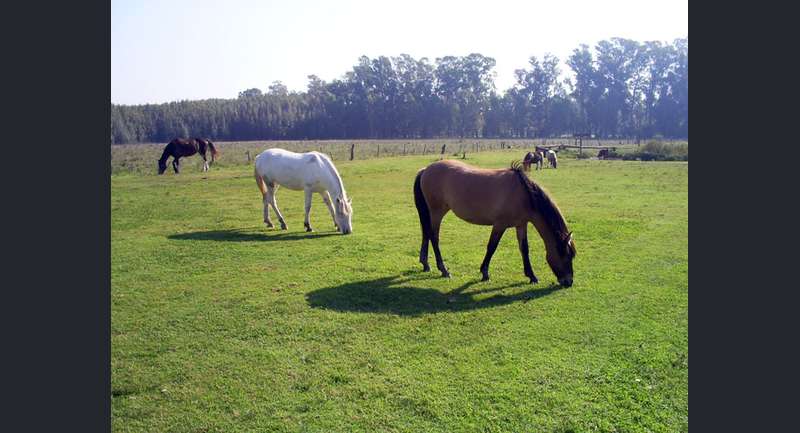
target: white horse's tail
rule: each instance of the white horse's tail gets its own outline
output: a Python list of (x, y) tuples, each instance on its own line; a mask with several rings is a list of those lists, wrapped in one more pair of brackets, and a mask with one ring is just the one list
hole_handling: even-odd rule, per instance
[(256, 167), (255, 166), (254, 172), (255, 178), (258, 186), (262, 194), (262, 196), (266, 195), (267, 191), (267, 188), (265, 183), (262, 177), (258, 172), (258, 168)]

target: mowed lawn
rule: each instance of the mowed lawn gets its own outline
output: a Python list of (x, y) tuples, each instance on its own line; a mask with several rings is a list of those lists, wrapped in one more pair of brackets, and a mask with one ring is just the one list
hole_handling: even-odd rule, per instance
[[(336, 162), (354, 204), (353, 235), (338, 235), (320, 198), (315, 195), (312, 213), (313, 234), (303, 232), (303, 193), (280, 188), (276, 198), (289, 226), (288, 231), (267, 230), (262, 222), (262, 205), (250, 165), (200, 172), (188, 163), (180, 176), (112, 176), (111, 321), (112, 427), (115, 432), (595, 432), (688, 432), (688, 163), (580, 160), (563, 159), (558, 170), (533, 171), (529, 174), (549, 191), (562, 210), (576, 242), (575, 284), (562, 290), (545, 262), (542, 242), (532, 225), (529, 229), (532, 266), (541, 282), (527, 285), (513, 230), (507, 231), (491, 263), (491, 282), (480, 282), (479, 268), (491, 228), (467, 224), (450, 213), (444, 219), (440, 245), (453, 279), (441, 279), (438, 272), (422, 273), (418, 259), (420, 228), (411, 190), (416, 171), (436, 159), (430, 155)], [(523, 155), (519, 150), (468, 155), (467, 162), (485, 167), (505, 167)]]

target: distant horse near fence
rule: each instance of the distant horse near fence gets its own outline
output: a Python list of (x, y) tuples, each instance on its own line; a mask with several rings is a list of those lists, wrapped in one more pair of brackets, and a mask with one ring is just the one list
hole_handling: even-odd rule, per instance
[(616, 152), (616, 147), (613, 147), (609, 148), (604, 148), (599, 151), (597, 157), (599, 159), (610, 159), (619, 158), (619, 156)]
[(536, 151), (534, 152), (527, 152), (523, 160), (522, 164), (525, 171), (529, 171), (531, 164), (536, 164), (536, 170), (541, 170), (543, 165), (544, 157), (542, 152)]
[(550, 167), (556, 169), (558, 164), (556, 151), (550, 150), (549, 150), (546, 154), (547, 159)]
[(167, 168), (167, 160), (171, 155), (173, 158), (172, 166), (176, 174), (179, 173), (180, 157), (187, 157), (199, 153), (204, 161), (203, 168), (204, 172), (208, 171), (210, 165), (206, 158), (206, 152), (210, 149), (211, 157), (211, 163), (213, 163), (218, 153), (214, 145), (210, 140), (202, 138), (192, 138), (188, 139), (180, 138), (175, 138), (165, 146), (164, 150), (161, 157), (158, 161), (158, 175), (163, 174)]

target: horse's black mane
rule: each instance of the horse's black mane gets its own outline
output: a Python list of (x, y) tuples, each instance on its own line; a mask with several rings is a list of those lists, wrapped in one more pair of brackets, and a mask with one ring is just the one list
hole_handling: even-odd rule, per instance
[(559, 241), (563, 240), (568, 232), (565, 221), (558, 207), (543, 188), (538, 185), (525, 174), (521, 165), (520, 161), (516, 160), (511, 163), (510, 169), (516, 173), (524, 188), (529, 192), (528, 197), (529, 197), (531, 206), (539, 212), (553, 231), (557, 233)]

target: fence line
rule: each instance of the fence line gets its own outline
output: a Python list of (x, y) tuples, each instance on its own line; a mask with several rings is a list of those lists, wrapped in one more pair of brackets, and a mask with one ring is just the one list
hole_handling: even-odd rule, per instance
[[(215, 164), (219, 166), (227, 166), (251, 164), (256, 155), (267, 148), (278, 147), (297, 152), (316, 150), (327, 154), (335, 161), (372, 159), (378, 157), (392, 157), (408, 155), (419, 155), (468, 157), (469, 153), (500, 150), (511, 151), (532, 149), (542, 143), (542, 139), (476, 139), (369, 140), (275, 141), (214, 142), (221, 153)], [(156, 170), (156, 163), (166, 143), (111, 145), (111, 165), (112, 173), (127, 173), (154, 174)], [(599, 146), (593, 138), (590, 144), (584, 140), (584, 149), (595, 149), (600, 147), (636, 148), (635, 140), (600, 140)], [(574, 141), (570, 138), (547, 139), (546, 146), (574, 146)], [(193, 157), (185, 160), (185, 166), (200, 168), (201, 158)], [(673, 142), (688, 143), (688, 140), (661, 140), (668, 143)]]

